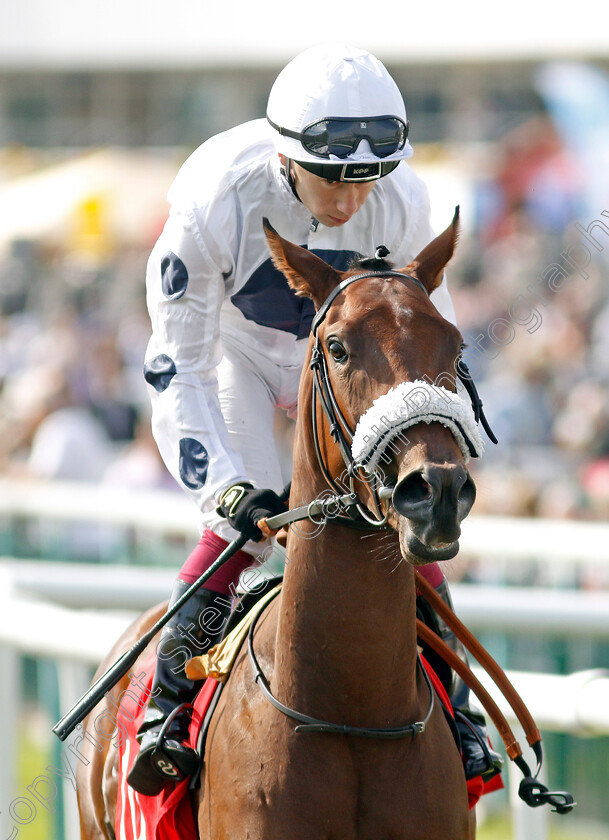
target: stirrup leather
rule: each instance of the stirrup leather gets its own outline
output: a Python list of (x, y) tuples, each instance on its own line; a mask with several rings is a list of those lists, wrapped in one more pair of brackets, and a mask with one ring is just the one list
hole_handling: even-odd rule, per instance
[[(475, 775), (480, 775), (483, 781), (487, 782), (500, 773), (503, 767), (503, 759), (499, 754), (492, 751), (488, 742), (479, 730), (468, 718), (462, 711), (458, 709), (453, 710), (456, 722), (467, 729), (471, 736), (480, 747), (485, 767), (478, 769)], [(470, 778), (467, 774), (467, 766), (466, 769), (466, 778)]]

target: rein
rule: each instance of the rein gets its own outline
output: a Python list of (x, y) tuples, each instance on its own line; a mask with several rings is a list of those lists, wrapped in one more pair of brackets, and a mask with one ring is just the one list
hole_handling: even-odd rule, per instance
[(417, 619), (417, 631), (421, 639), (431, 646), (464, 681), (476, 695), (493, 721), (503, 742), (509, 757), (519, 768), (524, 776), (519, 788), (519, 796), (528, 806), (535, 807), (546, 804), (552, 805), (557, 813), (564, 814), (570, 812), (575, 805), (573, 796), (565, 791), (551, 791), (537, 779), (543, 763), (542, 737), (531, 715), (520, 696), (499, 665), (419, 572), (415, 569), (416, 586), (424, 597), (491, 678), (507, 701), (523, 728), (528, 743), (536, 756), (537, 766), (534, 776), (522, 754), (522, 750), (506, 720), (492, 698), (463, 661), (429, 628)]
[(354, 493), (337, 495), (320, 499), (315, 499), (307, 505), (300, 506), (261, 520), (266, 528), (272, 533), (287, 525), (307, 519), (317, 525), (323, 524), (332, 519), (339, 519), (342, 524), (352, 524), (352, 520), (345, 518), (349, 515), (350, 509), (360, 504), (359, 499)]
[[(550, 791), (538, 778), (543, 762), (542, 737), (533, 719), (520, 696), (499, 665), (415, 568), (416, 583), (425, 598), (489, 675), (507, 701), (524, 730), (527, 742), (535, 754), (538, 766), (533, 774), (523, 756), (522, 749), (505, 717), (491, 696), (464, 661), (435, 633), (420, 620), (416, 620), (417, 636), (434, 650), (464, 681), (477, 697), (493, 722), (503, 742), (508, 756), (522, 772), (523, 778), (519, 787), (519, 796), (530, 808), (548, 804), (559, 814), (569, 813), (576, 804), (571, 794), (565, 791)], [(417, 666), (423, 673), (430, 696), (427, 712), (423, 720), (401, 727), (378, 728), (358, 727), (325, 721), (301, 713), (283, 704), (272, 694), (269, 683), (256, 657), (253, 643), (256, 626), (264, 610), (260, 610), (251, 623), (248, 634), (248, 653), (255, 680), (266, 700), (284, 715), (298, 722), (295, 733), (336, 734), (383, 740), (393, 740), (423, 734), (433, 711), (435, 694), (428, 674), (417, 653)], [(279, 587), (270, 600), (279, 594)]]

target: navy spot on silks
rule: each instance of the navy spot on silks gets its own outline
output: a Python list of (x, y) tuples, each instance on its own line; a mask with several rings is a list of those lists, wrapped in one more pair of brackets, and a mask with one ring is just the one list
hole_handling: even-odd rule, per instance
[(147, 383), (151, 385), (156, 391), (160, 393), (167, 389), (172, 379), (177, 373), (174, 361), (168, 355), (162, 354), (148, 361), (144, 366), (144, 377)]
[(188, 283), (188, 272), (186, 267), (182, 260), (176, 255), (170, 251), (163, 256), (161, 263), (162, 288), (165, 297), (175, 300), (183, 296), (186, 290)]
[(190, 438), (184, 438), (180, 440), (179, 449), (179, 472), (182, 482), (189, 488), (195, 490), (202, 488), (206, 482), (209, 460), (209, 456), (204, 446), (197, 440)]
[[(286, 279), (282, 272), (275, 268), (269, 258), (258, 267), (241, 289), (231, 297), (231, 301), (243, 314), (248, 319), (265, 326), (292, 333), (299, 339), (308, 336), (315, 311), (313, 303), (310, 299), (297, 296), (295, 292), (289, 287)], [(340, 251), (311, 249), (314, 253), (338, 270), (345, 270), (356, 254), (352, 251)]]

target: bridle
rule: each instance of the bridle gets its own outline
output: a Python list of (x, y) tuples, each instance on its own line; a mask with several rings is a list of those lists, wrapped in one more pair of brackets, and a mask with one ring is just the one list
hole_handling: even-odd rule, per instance
[[(427, 296), (427, 290), (417, 278), (390, 270), (376, 270), (356, 274), (345, 279), (335, 287), (318, 310), (312, 322), (311, 329), (314, 339), (310, 366), (313, 372), (312, 405), (312, 426), (315, 451), (320, 468), (328, 485), (336, 495), (344, 491), (332, 476), (324, 460), (320, 445), (317, 422), (317, 406), (319, 402), (327, 420), (331, 437), (338, 446), (345, 466), (351, 494), (355, 495), (354, 485), (359, 469), (353, 460), (351, 453), (351, 446), (354, 434), (339, 406), (330, 382), (327, 360), (318, 332), (319, 326), (323, 323), (334, 300), (347, 288), (355, 282), (373, 277), (383, 277), (410, 278)], [(389, 512), (389, 504), (383, 513), (378, 477), (374, 474), (366, 477), (372, 493), (375, 510), (373, 514), (358, 502), (354, 504), (355, 515), (337, 517), (341, 522), (379, 529), (387, 527)]]
[[(314, 342), (310, 366), (313, 372), (312, 401), (312, 427), (316, 455), (325, 480), (336, 496), (320, 509), (336, 504), (339, 513), (331, 517), (345, 524), (368, 529), (382, 529), (387, 527), (390, 505), (386, 503), (386, 512), (382, 510), (381, 488), (376, 473), (368, 477), (374, 498), (375, 512), (369, 512), (359, 500), (354, 488), (355, 480), (359, 469), (350, 452), (354, 434), (342, 412), (330, 383), (327, 361), (318, 332), (334, 300), (353, 283), (372, 277), (393, 277), (410, 280), (428, 296), (427, 290), (417, 278), (393, 270), (378, 270), (359, 273), (345, 279), (334, 288), (317, 312), (312, 323)], [(303, 714), (283, 704), (272, 694), (269, 683), (262, 670), (255, 654), (253, 643), (258, 615), (249, 628), (248, 649), (255, 680), (267, 701), (283, 714), (298, 722), (296, 733), (330, 733), (380, 739), (396, 739), (423, 734), (434, 709), (434, 689), (417, 652), (417, 664), (424, 676), (429, 694), (429, 704), (424, 718), (412, 724), (389, 728), (355, 727), (317, 719)], [(328, 422), (331, 436), (339, 448), (348, 475), (351, 492), (348, 497), (340, 494), (342, 490), (325, 463), (321, 449), (317, 424), (317, 407), (318, 401)], [(267, 521), (277, 525), (305, 518), (315, 519), (310, 515), (311, 504), (301, 509), (288, 512), (285, 517), (281, 514)], [(478, 409), (477, 420), (482, 414), (482, 404), (472, 383)], [(473, 393), (468, 391), (474, 404)]]
[[(355, 282), (374, 277), (392, 277), (411, 280), (429, 298), (427, 290), (418, 278), (393, 270), (386, 269), (359, 273), (345, 279), (332, 290), (313, 318), (311, 329), (314, 339), (310, 366), (313, 372), (312, 402), (312, 426), (314, 446), (319, 465), (327, 484), (335, 494), (339, 495), (344, 489), (331, 474), (322, 454), (317, 423), (317, 406), (320, 405), (327, 421), (331, 437), (339, 448), (345, 467), (351, 494), (355, 496), (355, 482), (362, 469), (353, 460), (351, 448), (354, 433), (341, 410), (331, 385), (327, 360), (318, 331), (335, 299), (347, 288)], [(361, 527), (380, 529), (387, 527), (390, 505), (386, 504), (383, 512), (383, 488), (376, 473), (365, 474), (365, 479), (371, 491), (375, 510), (371, 512), (361, 502), (355, 502), (350, 511), (350, 515), (335, 517), (341, 522)], [(462, 383), (471, 401), (475, 421), (481, 423), (491, 441), (498, 443), (484, 415), (483, 405), (465, 362), (460, 358), (455, 367), (458, 378)]]

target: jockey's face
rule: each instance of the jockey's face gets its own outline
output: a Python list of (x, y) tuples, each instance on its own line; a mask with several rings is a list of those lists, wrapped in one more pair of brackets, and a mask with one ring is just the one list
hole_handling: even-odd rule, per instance
[(299, 198), (305, 206), (320, 223), (329, 227), (337, 227), (346, 223), (361, 207), (374, 187), (376, 181), (357, 182), (340, 182), (326, 180), (302, 168), (295, 162), (291, 160), (292, 174), (295, 188)]

